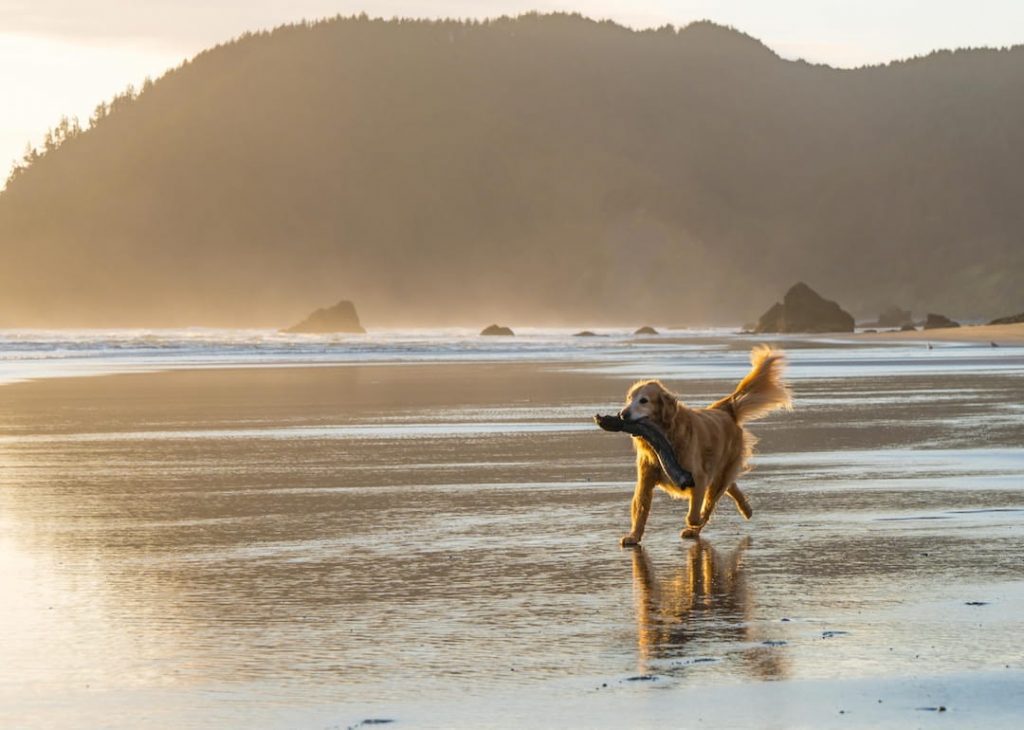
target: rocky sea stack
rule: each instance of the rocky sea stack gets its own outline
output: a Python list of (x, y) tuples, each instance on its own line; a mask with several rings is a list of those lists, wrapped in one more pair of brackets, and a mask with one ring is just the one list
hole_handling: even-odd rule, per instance
[(802, 281), (790, 288), (785, 295), (783, 302), (774, 304), (758, 321), (755, 333), (807, 333), (854, 332), (854, 318), (834, 301), (825, 299)]
[(959, 323), (941, 314), (932, 313), (928, 313), (926, 320), (923, 326), (924, 330), (933, 329), (954, 328), (961, 327)]
[(514, 333), (510, 327), (493, 324), (480, 331), (480, 335), (485, 336), (514, 336)]
[(288, 333), (309, 333), (313, 334), (336, 333), (365, 333), (365, 329), (361, 325), (353, 301), (343, 300), (332, 307), (318, 309), (301, 322), (282, 331)]

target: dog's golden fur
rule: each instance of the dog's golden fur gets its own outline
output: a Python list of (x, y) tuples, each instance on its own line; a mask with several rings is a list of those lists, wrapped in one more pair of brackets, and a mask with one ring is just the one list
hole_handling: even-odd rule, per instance
[(782, 379), (785, 362), (783, 354), (760, 345), (751, 352), (752, 370), (737, 386), (733, 393), (705, 408), (688, 408), (658, 380), (641, 381), (631, 386), (621, 416), (626, 419), (650, 418), (662, 428), (673, 445), (680, 464), (692, 473), (696, 486), (682, 489), (674, 485), (662, 471), (657, 455), (642, 439), (634, 437), (633, 441), (637, 454), (637, 482), (631, 506), (631, 531), (620, 540), (623, 545), (634, 545), (640, 543), (650, 510), (654, 488), (659, 487), (674, 497), (689, 499), (686, 526), (680, 536), (695, 539), (707, 522), (722, 494), (729, 494), (744, 517), (749, 519), (753, 511), (735, 481), (739, 475), (749, 470), (748, 462), (757, 439), (744, 428), (743, 424), (779, 408), (791, 408), (791, 394)]

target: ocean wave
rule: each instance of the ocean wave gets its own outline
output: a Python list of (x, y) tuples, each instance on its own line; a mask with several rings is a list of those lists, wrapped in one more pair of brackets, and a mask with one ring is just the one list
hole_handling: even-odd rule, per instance
[(748, 348), (761, 339), (780, 344), (791, 351), (789, 378), (799, 380), (845, 377), (884, 377), (939, 372), (1024, 373), (1024, 355), (1021, 348), (995, 348), (970, 344), (936, 343), (931, 350), (916, 342), (871, 343), (825, 337), (764, 336), (756, 340), (727, 329), (664, 330), (659, 337), (635, 337), (628, 328), (598, 330), (600, 337), (574, 337), (574, 329), (518, 328), (515, 337), (483, 337), (466, 328), (377, 330), (361, 335), (322, 335), (288, 334), (273, 330), (192, 328), (186, 329), (76, 330), (0, 330), (0, 384), (36, 379), (180, 369), (433, 363), (552, 363), (618, 378), (661, 377), (671, 379), (733, 380), (746, 372)]
[(588, 361), (613, 362), (640, 355), (682, 351), (698, 346), (678, 342), (678, 338), (721, 337), (729, 331), (708, 329), (670, 332), (672, 342), (635, 338), (628, 329), (602, 329), (600, 337), (584, 338), (573, 337), (574, 329), (521, 328), (513, 338), (482, 337), (475, 331), (463, 328), (400, 330), (379, 330), (359, 335), (338, 334), (324, 335), (288, 334), (274, 330), (190, 328), (182, 329), (46, 330), (0, 330), (0, 383), (40, 378), (199, 367), (245, 367), (249, 366), (471, 362), (533, 362)]

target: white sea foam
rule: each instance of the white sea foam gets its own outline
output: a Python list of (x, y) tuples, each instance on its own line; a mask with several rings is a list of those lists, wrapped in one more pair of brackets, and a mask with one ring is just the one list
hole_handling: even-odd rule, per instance
[[(515, 338), (483, 337), (468, 329), (378, 330), (365, 335), (291, 335), (272, 330), (191, 328), (185, 329), (64, 330), (0, 330), (0, 384), (47, 377), (79, 376), (183, 368), (250, 367), (282, 365), (325, 365), (405, 363), (590, 361), (611, 362), (645, 353), (680, 352), (691, 348), (686, 345), (664, 345), (655, 340), (636, 339), (625, 329), (601, 331), (606, 337), (572, 338), (573, 330), (520, 328)], [(723, 336), (727, 330), (693, 330), (678, 333), (687, 336)]]
[[(755, 342), (728, 329), (665, 330), (661, 337), (634, 337), (629, 329), (599, 329), (600, 337), (573, 337), (574, 329), (519, 328), (515, 337), (483, 337), (466, 328), (377, 330), (365, 335), (293, 335), (272, 330), (191, 328), (187, 329), (0, 330), (0, 384), (41, 378), (97, 375), (173, 369), (423, 363), (524, 362), (562, 363), (594, 372), (631, 377), (657, 376), (681, 379), (732, 379), (746, 367), (746, 350)], [(855, 345), (833, 338), (767, 338), (801, 350), (793, 359), (790, 377), (797, 380), (830, 377), (909, 375), (942, 372), (1024, 372), (1024, 348), (990, 348), (986, 346), (937, 343), (930, 350), (918, 342)]]

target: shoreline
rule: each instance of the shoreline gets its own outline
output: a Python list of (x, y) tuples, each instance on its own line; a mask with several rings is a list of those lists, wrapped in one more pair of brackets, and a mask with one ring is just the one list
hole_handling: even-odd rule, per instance
[(857, 341), (897, 342), (902, 341), (925, 341), (958, 342), (974, 344), (994, 342), (998, 345), (1020, 346), (1024, 344), (1024, 323), (1003, 325), (967, 325), (955, 328), (947, 328), (898, 332), (854, 333), (850, 336)]
[(0, 386), (45, 380), (166, 372), (339, 368), (394, 365), (414, 366), (520, 364), (585, 370), (630, 361), (692, 362), (692, 354), (708, 351), (741, 351), (763, 342), (783, 348), (854, 347), (872, 344), (912, 347), (917, 343), (940, 343), (1024, 347), (1024, 323), (1009, 325), (978, 325), (913, 332), (753, 334), (725, 331), (713, 335), (709, 330), (663, 330), (659, 336), (591, 338), (578, 339), (564, 333), (530, 333), (518, 338), (434, 338), (428, 333), (418, 336), (407, 332), (404, 339), (363, 340), (359, 342), (323, 340), (284, 345), (255, 342), (240, 344), (229, 339), (194, 344), (170, 331), (158, 346), (147, 340), (119, 342), (87, 341), (81, 350), (62, 337), (39, 343), (27, 351), (15, 343), (9, 354), (0, 342), (0, 353), (10, 355), (0, 361)]

